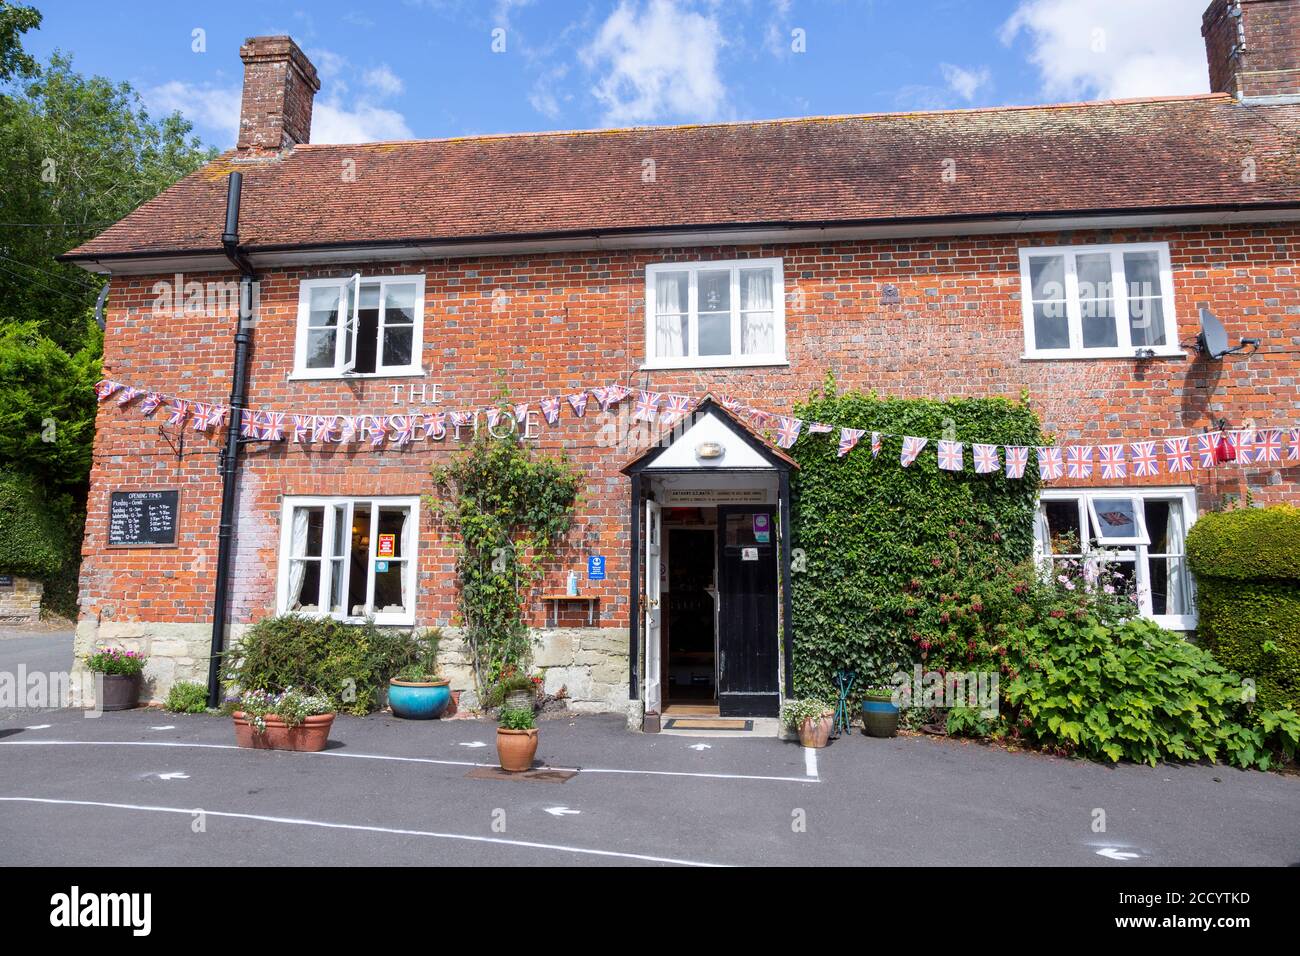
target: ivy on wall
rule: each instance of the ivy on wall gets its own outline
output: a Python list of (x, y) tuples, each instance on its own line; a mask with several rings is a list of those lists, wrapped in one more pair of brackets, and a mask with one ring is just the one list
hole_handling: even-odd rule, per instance
[[(792, 544), (796, 558), (792, 576), (795, 693), (831, 695), (835, 670), (856, 670), (860, 682), (886, 680), (898, 669), (910, 670), (916, 652), (909, 638), (914, 593), (925, 590), (931, 576), (947, 573), (960, 547), (976, 540), (989, 567), (1025, 559), (1032, 554), (1034, 513), (1039, 480), (1032, 465), (1021, 478), (940, 470), (934, 455), (924, 455), (908, 467), (900, 466), (901, 438), (886, 437), (876, 458), (865, 441), (844, 457), (838, 457), (836, 443), (821, 436), (804, 436), (789, 451), (801, 468), (792, 477)], [(839, 393), (830, 375), (822, 389), (794, 410), (799, 417), (883, 432), (1025, 446), (1046, 444), (1038, 417), (1026, 402), (997, 398), (940, 400), (883, 398), (855, 391)]]

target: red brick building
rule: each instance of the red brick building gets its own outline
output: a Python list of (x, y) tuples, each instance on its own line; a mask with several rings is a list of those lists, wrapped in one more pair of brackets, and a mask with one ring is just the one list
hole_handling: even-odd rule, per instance
[[(561, 593), (572, 570), (584, 601), (536, 603), (537, 663), (584, 708), (656, 712), (672, 701), (718, 702), (724, 713), (771, 714), (786, 686), (788, 654), (776, 581), (786, 559), (788, 459), (718, 405), (703, 406), (660, 446), (634, 417), (639, 392), (722, 397), (781, 417), (831, 370), (843, 384), (898, 396), (1028, 396), (1060, 446), (1124, 447), (1125, 477), (1063, 477), (1043, 483), (1039, 540), (1044, 557), (1071, 530), (1091, 549), (1117, 547), (1131, 564), (1146, 613), (1182, 630), (1195, 627), (1194, 591), (1181, 555), (1186, 527), (1231, 494), (1273, 503), (1300, 498), (1300, 225), (1300, 1), (1212, 2), (1203, 20), (1213, 92), (1205, 95), (1065, 105), (336, 146), (308, 144), (316, 71), (288, 37), (249, 39), (239, 146), (66, 257), (110, 277), (104, 378), (121, 385), (100, 407), (86, 532), (77, 651), (108, 640), (148, 651), (155, 696), (179, 678), (206, 680), (216, 600), (225, 426), (206, 405), (258, 410), (239, 455), (233, 495), (227, 645), (252, 621), (286, 609), (406, 625), (455, 625), (454, 550), (421, 504), (432, 466), (455, 452), (506, 388), (528, 439), (573, 457), (586, 475), (579, 521), (544, 590)], [(110, 540), (114, 493), (176, 489), (175, 525), (150, 547), (119, 526)], [(242, 265), (256, 278), (245, 395), (232, 382), (238, 319), (230, 298)], [(1248, 439), (1232, 464), (1201, 468), (1194, 436), (1218, 428)], [(1219, 358), (1197, 345), (1202, 308), (1225, 327), (1227, 343), (1260, 342)], [(1190, 436), (1191, 470), (1172, 470), (1163, 439)], [(236, 235), (226, 236), (229, 173), (243, 176)], [(625, 387), (629, 396), (602, 413), (593, 388)], [(1153, 475), (1134, 458), (1140, 441), (1156, 441)], [(449, 663), (457, 687), (469, 682), (453, 641)], [(149, 519), (118, 496), (118, 522)], [(566, 398), (583, 392), (590, 402), (580, 418)], [(561, 400), (554, 425), (541, 403)]]

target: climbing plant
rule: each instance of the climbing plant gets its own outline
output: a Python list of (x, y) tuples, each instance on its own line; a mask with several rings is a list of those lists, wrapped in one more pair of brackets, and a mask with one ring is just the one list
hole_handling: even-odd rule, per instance
[(428, 500), (434, 516), (457, 537), (458, 612), (481, 696), (506, 670), (526, 667), (531, 650), (525, 608), (528, 594), (544, 572), (544, 565), (571, 526), (580, 486), (580, 472), (565, 459), (540, 455), (526, 445), (514, 431), (500, 438), (483, 428), (460, 456), (433, 471), (435, 490)]

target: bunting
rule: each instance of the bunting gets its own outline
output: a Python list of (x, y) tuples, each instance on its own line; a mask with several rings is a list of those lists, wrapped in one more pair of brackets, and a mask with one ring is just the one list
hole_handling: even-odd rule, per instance
[(927, 443), (929, 439), (919, 437), (909, 436), (904, 436), (901, 454), (900, 458), (900, 462), (903, 467), (908, 467), (915, 461)]
[(964, 458), (963, 453), (963, 443), (953, 440), (946, 440), (940, 439), (937, 444), (938, 464), (939, 469), (951, 471), (963, 471)]
[(972, 451), (976, 473), (983, 474), (993, 473), (999, 470), (1000, 466), (997, 445), (972, 443)]
[(840, 437), (838, 447), (838, 456), (843, 457), (851, 451), (865, 433), (865, 430), (842, 427), (840, 430)]

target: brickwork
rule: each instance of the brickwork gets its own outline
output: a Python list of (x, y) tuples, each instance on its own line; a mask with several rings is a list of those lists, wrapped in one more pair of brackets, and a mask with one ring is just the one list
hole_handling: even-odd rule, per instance
[[(1202, 27), (1210, 68), (1211, 90), (1242, 97), (1300, 96), (1300, 0), (1215, 0), (1204, 13)], [(1236, 8), (1240, 9), (1240, 18), (1231, 14)], [(1244, 49), (1236, 49), (1244, 40)]]

